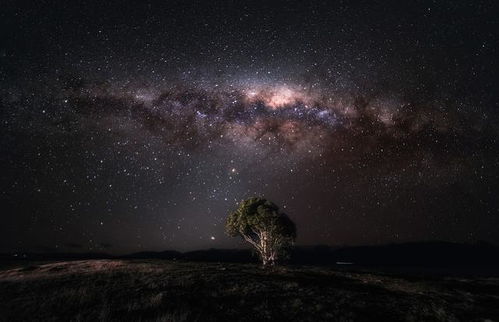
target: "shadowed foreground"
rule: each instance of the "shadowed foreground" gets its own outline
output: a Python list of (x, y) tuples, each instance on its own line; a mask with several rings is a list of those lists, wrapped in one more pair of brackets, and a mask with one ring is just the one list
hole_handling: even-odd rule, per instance
[(0, 270), (0, 321), (36, 320), (45, 321), (53, 320), (78, 321), (95, 320), (172, 321), (212, 321), (216, 320), (235, 321), (275, 320), (314, 321), (423, 321), (496, 321), (499, 316), (499, 278), (436, 278), (339, 271), (327, 268), (304, 267), (300, 268), (279, 268), (274, 271), (267, 271), (250, 264), (230, 264), (198, 263), (152, 260), (87, 260), (18, 266)]

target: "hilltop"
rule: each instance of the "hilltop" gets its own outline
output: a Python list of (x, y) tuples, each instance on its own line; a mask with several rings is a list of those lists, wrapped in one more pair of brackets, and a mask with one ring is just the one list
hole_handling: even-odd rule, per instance
[(265, 270), (255, 264), (225, 263), (209, 263), (165, 260), (108, 259), (104, 260), (82, 260), (42, 263), (23, 262), (0, 271), (0, 321), (38, 320), (43, 321), (68, 320), (135, 321), (244, 321), (267, 320), (309, 321), (481, 321), (499, 316), (499, 279), (478, 277), (435, 277), (340, 270), (324, 267), (280, 267), (273, 270)]

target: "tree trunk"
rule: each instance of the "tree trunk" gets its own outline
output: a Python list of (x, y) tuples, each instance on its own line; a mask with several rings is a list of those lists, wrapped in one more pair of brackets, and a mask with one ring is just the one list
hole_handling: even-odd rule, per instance
[(261, 247), (261, 252), (262, 263), (264, 267), (275, 266), (276, 258), (276, 253), (270, 238), (269, 233), (264, 231), (261, 235), (261, 241), (260, 239)]
[(275, 266), (275, 262), (274, 258), (273, 258), (267, 254), (261, 254), (263, 267)]
[(262, 256), (262, 261), (263, 267), (267, 267), (268, 265), (268, 261), (266, 257)]

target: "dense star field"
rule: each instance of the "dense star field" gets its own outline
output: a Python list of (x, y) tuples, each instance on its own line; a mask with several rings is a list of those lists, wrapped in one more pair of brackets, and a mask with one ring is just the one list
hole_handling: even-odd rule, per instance
[(297, 223), (299, 244), (355, 245), (427, 240), (499, 242), (498, 99), (499, 9), (495, 1), (370, 1), (364, 5), (330, 1), (265, 3), (242, 1), (207, 2), (177, 1), (119, 3), (76, 2), (53, 3), (39, 1), (28, 4), (7, 0), (0, 12), (0, 103), (1, 107), (0, 148), (2, 221), (0, 225), (0, 251), (103, 251), (113, 253), (147, 250), (237, 247), (242, 245), (224, 235), (224, 219), (240, 200), (260, 194), (275, 202)]

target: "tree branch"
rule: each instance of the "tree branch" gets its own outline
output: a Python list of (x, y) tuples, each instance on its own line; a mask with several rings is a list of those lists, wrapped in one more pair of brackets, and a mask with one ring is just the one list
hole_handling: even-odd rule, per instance
[(245, 240), (254, 246), (257, 250), (261, 252), (262, 251), (260, 245), (258, 245), (252, 238), (247, 235), (241, 232), (241, 234)]

